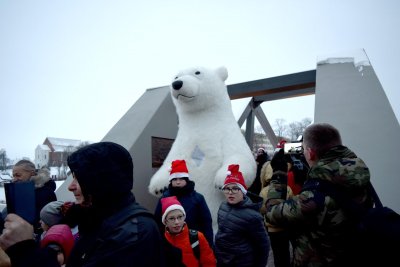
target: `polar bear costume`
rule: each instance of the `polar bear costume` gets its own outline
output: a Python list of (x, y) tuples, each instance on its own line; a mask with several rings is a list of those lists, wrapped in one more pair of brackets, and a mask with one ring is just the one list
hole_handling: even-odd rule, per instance
[(217, 213), (221, 202), (225, 199), (221, 190), (230, 164), (239, 164), (247, 186), (251, 185), (256, 175), (256, 162), (234, 117), (225, 82), (228, 76), (227, 69), (223, 67), (212, 69), (200, 67), (183, 70), (178, 73), (171, 83), (171, 95), (178, 115), (179, 125), (177, 136), (163, 164), (151, 179), (148, 189), (154, 195), (160, 197), (162, 190), (169, 185), (169, 169), (173, 160), (182, 159), (186, 161), (189, 172), (190, 180), (195, 181), (195, 190), (204, 195), (212, 215), (214, 235), (217, 229)]

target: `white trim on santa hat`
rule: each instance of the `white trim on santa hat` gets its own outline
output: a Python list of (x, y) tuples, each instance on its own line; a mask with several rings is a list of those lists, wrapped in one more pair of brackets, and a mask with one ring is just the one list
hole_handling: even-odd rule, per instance
[(162, 222), (165, 226), (166, 224), (165, 219), (168, 213), (174, 210), (178, 210), (182, 211), (183, 215), (186, 216), (185, 210), (184, 209), (181, 205), (177, 204), (173, 204), (169, 206), (165, 211), (162, 216)]
[(169, 181), (170, 181), (175, 178), (183, 178), (187, 177), (189, 180), (189, 174), (184, 172), (178, 172), (170, 174), (170, 176)]

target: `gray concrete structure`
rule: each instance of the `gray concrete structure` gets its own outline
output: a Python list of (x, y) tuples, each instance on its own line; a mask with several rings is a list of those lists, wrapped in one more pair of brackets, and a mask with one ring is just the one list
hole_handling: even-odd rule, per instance
[(178, 118), (172, 100), (168, 86), (151, 89), (148, 89), (106, 135), (102, 141), (112, 141), (120, 144), (130, 151), (134, 162), (134, 181), (133, 192), (139, 202), (151, 210), (154, 209), (157, 199), (148, 192), (147, 187), (151, 178), (155, 171), (152, 167), (152, 137), (157, 137), (171, 139), (175, 139), (178, 127)]
[[(142, 95), (126, 113), (104, 137), (101, 141), (111, 141), (120, 144), (130, 151), (134, 162), (134, 183), (133, 192), (140, 203), (151, 210), (154, 209), (157, 199), (148, 192), (147, 188), (150, 179), (155, 171), (152, 166), (152, 137), (158, 137), (172, 139), (176, 137), (178, 126), (177, 115), (170, 94), (168, 86), (149, 89)], [(58, 189), (57, 196), (59, 200), (74, 200), (73, 196), (67, 189), (72, 178), (69, 176), (65, 183)]]
[(327, 122), (335, 126), (340, 130), (344, 144), (350, 148), (366, 162), (371, 172), (373, 184), (384, 205), (388, 206), (400, 213), (400, 177), (398, 163), (400, 148), (400, 126), (383, 89), (372, 67), (368, 65), (357, 68), (353, 62), (346, 63), (320, 64), (317, 67), (314, 122)]
[[(400, 186), (400, 182), (396, 162), (400, 148), (400, 143), (396, 141), (400, 135), (400, 127), (381, 85), (371, 65), (357, 66), (352, 62), (342, 63), (328, 63), (318, 64), (317, 69), (293, 74), (236, 84), (228, 86), (228, 92), (231, 99), (235, 99), (252, 96), (251, 100), (238, 121), (241, 126), (246, 119), (246, 140), (251, 147), (254, 128), (254, 119), (257, 118), (272, 143), (276, 138), (269, 123), (260, 106), (263, 101), (269, 101), (291, 97), (315, 94), (315, 122), (327, 122), (332, 124), (340, 130), (343, 136), (343, 142), (363, 158), (371, 169), (373, 182), (383, 203), (400, 212), (400, 195), (397, 191)], [(143, 95), (114, 126), (104, 137), (102, 141), (111, 141), (119, 143), (129, 150), (133, 156), (134, 162), (134, 186), (133, 191), (138, 201), (152, 211), (157, 199), (148, 192), (147, 187), (155, 170), (152, 166), (152, 137), (175, 139), (178, 128), (178, 118), (167, 86), (147, 90)], [(71, 199), (71, 195), (66, 189), (71, 177), (57, 192), (59, 199)]]

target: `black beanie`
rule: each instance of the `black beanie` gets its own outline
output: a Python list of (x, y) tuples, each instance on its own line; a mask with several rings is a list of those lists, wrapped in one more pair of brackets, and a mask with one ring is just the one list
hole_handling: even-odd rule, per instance
[(68, 158), (68, 165), (71, 171), (75, 176), (81, 188), (83, 196), (87, 199), (91, 196), (93, 202), (104, 200), (104, 198), (109, 199), (112, 203), (112, 196), (119, 197), (130, 193), (133, 185), (133, 161), (131, 155), (125, 148), (118, 144), (111, 142), (99, 142), (83, 147), (71, 154)]

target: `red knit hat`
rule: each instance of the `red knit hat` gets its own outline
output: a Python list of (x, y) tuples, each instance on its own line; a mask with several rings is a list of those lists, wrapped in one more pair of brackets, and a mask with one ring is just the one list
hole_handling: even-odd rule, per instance
[(233, 164), (228, 166), (228, 171), (227, 176), (225, 180), (223, 188), (224, 188), (229, 184), (235, 184), (240, 188), (244, 195), (245, 194), (247, 193), (247, 188), (242, 174), (239, 170), (239, 165), (237, 164)]
[(170, 211), (176, 210), (180, 210), (186, 216), (185, 210), (184, 209), (181, 204), (178, 200), (176, 196), (171, 196), (169, 197), (161, 198), (162, 212), (162, 223), (165, 224), (165, 219), (167, 215)]
[(55, 244), (62, 248), (65, 258), (66, 262), (68, 258), (74, 245), (74, 238), (72, 234), (71, 228), (68, 225), (64, 224), (58, 224), (49, 228), (44, 237), (40, 242), (41, 247), (47, 247), (48, 245)]
[(189, 175), (185, 160), (176, 160), (172, 162), (171, 166), (170, 170), (169, 168), (170, 174), (169, 181), (170, 181), (175, 178), (182, 178), (186, 177), (189, 178)]

